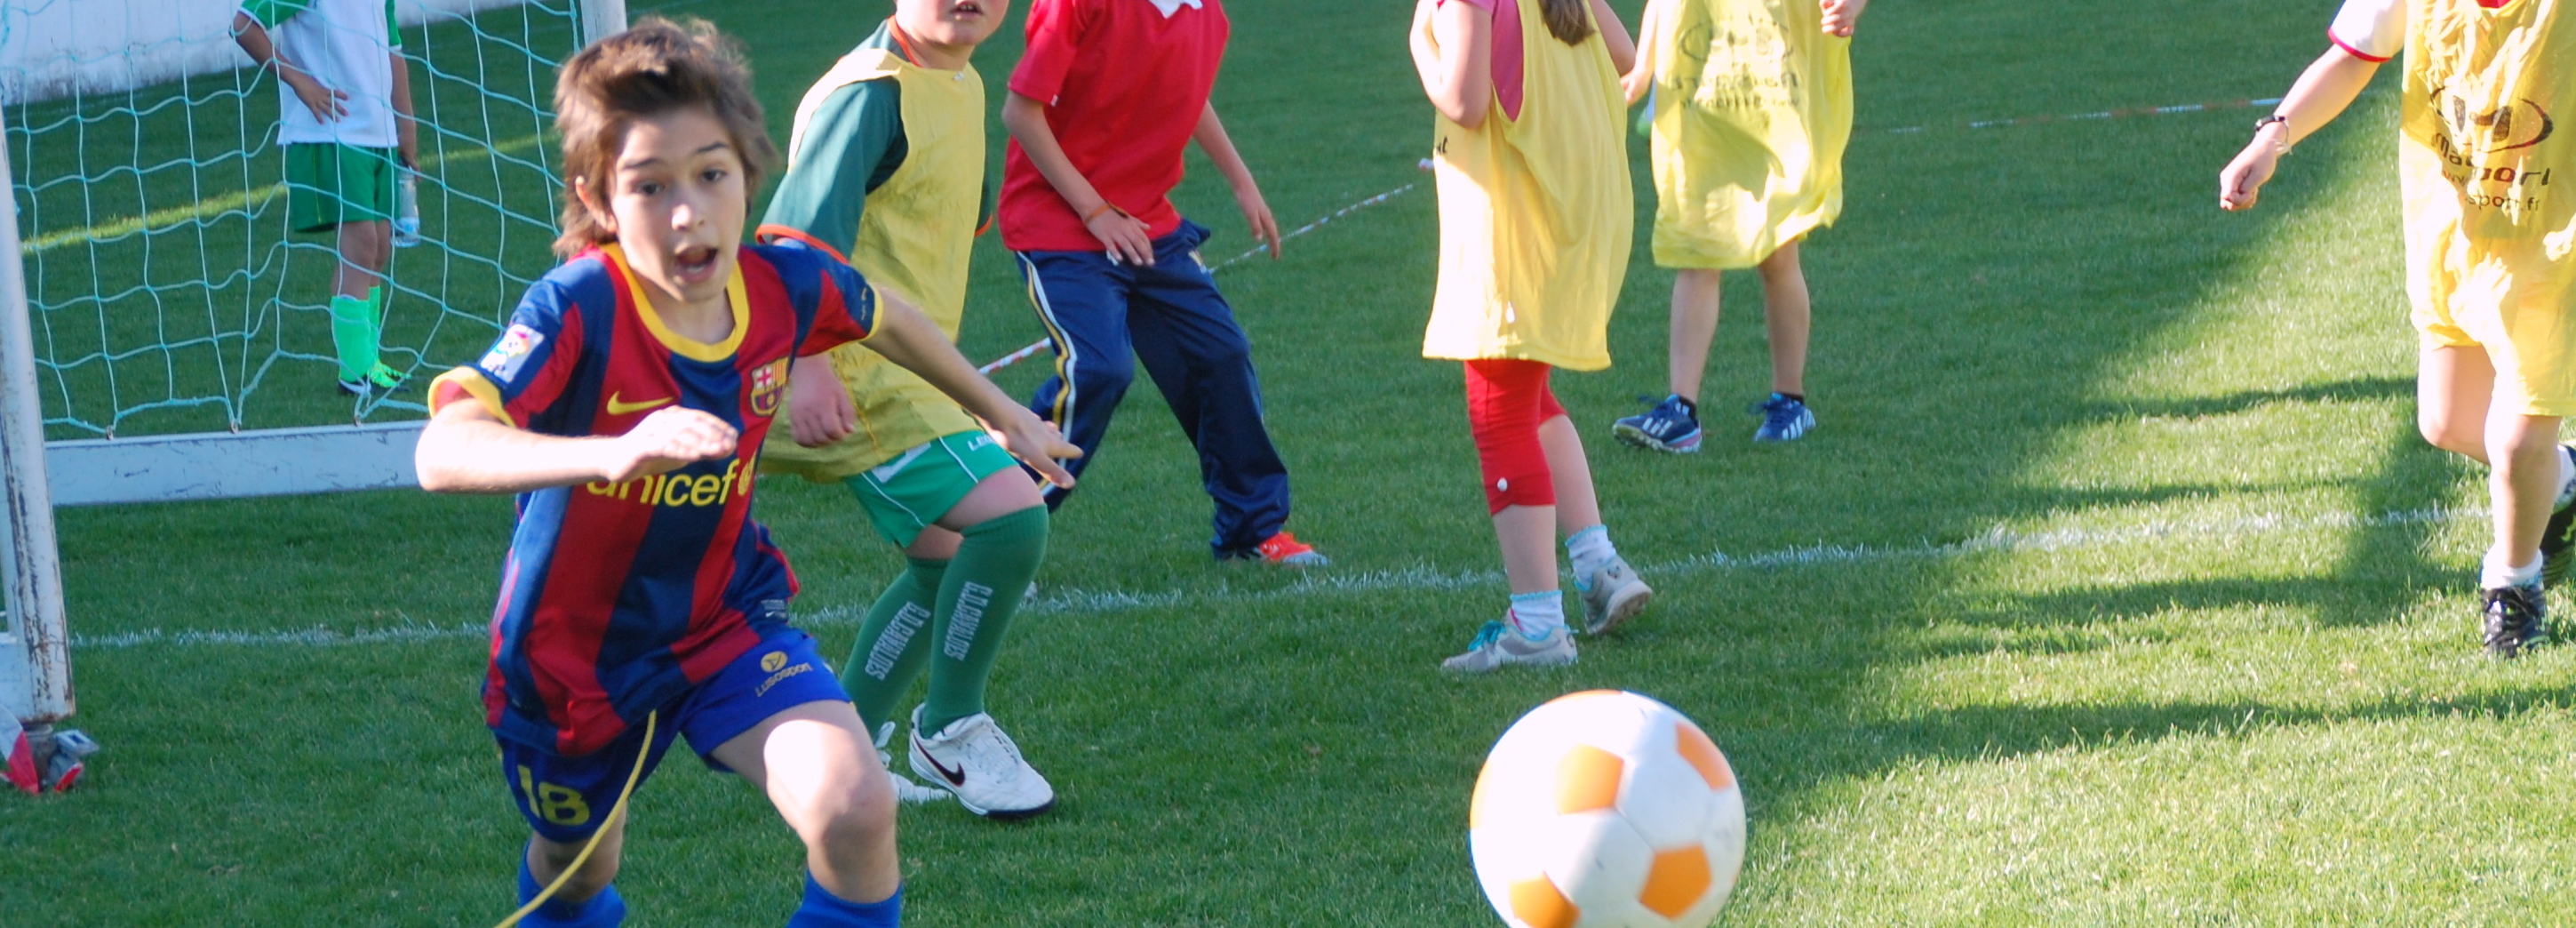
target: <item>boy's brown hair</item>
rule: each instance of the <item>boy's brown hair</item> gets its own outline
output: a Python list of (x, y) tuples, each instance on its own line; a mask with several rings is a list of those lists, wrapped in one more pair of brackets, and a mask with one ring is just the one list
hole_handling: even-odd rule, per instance
[(554, 97), (555, 123), (560, 134), (566, 182), (560, 234), (553, 249), (565, 259), (616, 238), (583, 203), (583, 193), (604, 208), (609, 200), (608, 186), (627, 131), (635, 120), (691, 107), (704, 107), (724, 126), (744, 166), (745, 191), (756, 191), (777, 155), (738, 45), (704, 20), (646, 17), (628, 30), (603, 39), (582, 50), (561, 69)]

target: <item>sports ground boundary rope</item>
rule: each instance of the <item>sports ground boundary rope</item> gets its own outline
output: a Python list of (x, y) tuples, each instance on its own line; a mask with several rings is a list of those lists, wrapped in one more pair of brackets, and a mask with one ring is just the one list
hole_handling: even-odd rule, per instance
[[(2051, 553), (2180, 540), (2234, 540), (2279, 533), (2325, 530), (2365, 530), (2440, 523), (2487, 516), (2485, 507), (2430, 507), (2374, 513), (2332, 513), (2305, 516), (2275, 513), (2220, 519), (2151, 522), (2118, 528), (2017, 531), (1998, 526), (1963, 541), (1892, 546), (1817, 544), (1739, 556), (1719, 551), (1640, 567), (1640, 575), (1657, 578), (1735, 571), (1759, 572), (1911, 561), (1945, 561), (1990, 554)], [(1383, 592), (1437, 592), (1485, 588), (1503, 581), (1499, 570), (1451, 572), (1425, 567), (1359, 572), (1314, 567), (1288, 585), (1266, 590), (1239, 590), (1223, 583), (1211, 589), (1147, 591), (1046, 590), (1025, 609), (1033, 614), (1113, 613), (1205, 602), (1258, 602)], [(491, 634), (486, 624), (435, 625), (409, 623), (350, 632), (324, 628), (256, 632), (149, 629), (105, 635), (72, 635), (71, 646), (83, 650), (120, 650), (151, 646), (321, 647), (482, 639)], [(806, 627), (854, 626), (864, 620), (864, 605), (827, 608), (799, 616), (794, 624)]]

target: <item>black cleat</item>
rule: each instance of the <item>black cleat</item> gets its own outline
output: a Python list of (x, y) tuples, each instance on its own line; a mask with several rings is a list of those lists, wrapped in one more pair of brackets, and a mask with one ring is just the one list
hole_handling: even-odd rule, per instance
[(2515, 658), (2524, 648), (2536, 645), (2546, 637), (2545, 608), (2540, 590), (2535, 587), (2510, 586), (2484, 590), (2483, 638), (2486, 649), (2496, 658)]
[[(2568, 577), (2573, 559), (2571, 549), (2576, 547), (2576, 502), (2553, 511), (2545, 526), (2539, 549), (2543, 559), (2542, 583), (2544, 588), (2557, 586)], [(2562, 445), (2561, 453), (2576, 458), (2576, 445)]]

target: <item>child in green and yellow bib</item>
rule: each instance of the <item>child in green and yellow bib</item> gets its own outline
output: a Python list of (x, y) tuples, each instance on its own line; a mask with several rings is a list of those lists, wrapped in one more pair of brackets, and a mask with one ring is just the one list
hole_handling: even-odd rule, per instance
[(1613, 432), (1632, 445), (1673, 453), (1695, 452), (1702, 438), (1698, 409), (1702, 379), (1718, 321), (1721, 270), (1757, 268), (1763, 283), (1772, 375), (1770, 396), (1755, 407), (1765, 420), (1753, 437), (1758, 441), (1793, 441), (1815, 426), (1803, 385), (1810, 326), (1810, 296), (1799, 260), (1798, 242), (1812, 229), (1832, 224), (1843, 204), (1841, 160), (1853, 118), (1848, 41), (1867, 0), (1651, 0), (1645, 9), (1638, 62), (1622, 81), (1630, 103), (1647, 98), (1658, 209), (1652, 244), (1657, 265), (1676, 269), (1668, 346), (1668, 395), (1646, 412), (1616, 421)]
[[(911, 715), (910, 768), (978, 814), (1002, 819), (1035, 815), (1052, 807), (1052, 789), (984, 710), (985, 688), (1004, 636), (1045, 553), (1049, 516), (1036, 485), (965, 410), (921, 378), (868, 350), (836, 351), (793, 364), (787, 401), (792, 440), (772, 433), (761, 460), (761, 471), (843, 484), (857, 497), (880, 535), (904, 550), (909, 564), (875, 603), (842, 673), (844, 684), (883, 752), (893, 733), (895, 703), (928, 666), (929, 696)], [(896, 13), (814, 85), (796, 112), (788, 167), (757, 234), (767, 242), (797, 242), (845, 259), (877, 286), (913, 302), (953, 340), (964, 310), (970, 249), (991, 202), (986, 180), (985, 92), (969, 57), (1005, 18), (1008, 0), (898, 0)], [(898, 795), (919, 802), (941, 795), (897, 777)]]
[(235, 41), (256, 65), (274, 68), (279, 80), (281, 103), (278, 139), (285, 149), (289, 226), (297, 233), (335, 232), (338, 258), (330, 314), (341, 388), (358, 396), (401, 386), (404, 376), (381, 362), (379, 341), (385, 300), (384, 275), (391, 263), (398, 171), (417, 165), (416, 131), (410, 87), (392, 0), (243, 0), (232, 25)]
[(2576, 525), (2576, 452), (2558, 444), (2560, 421), (2576, 407), (2576, 202), (2553, 185), (2556, 170), (2576, 168), (2576, 136), (2553, 129), (2576, 105), (2576, 25), (2558, 16), (2558, 0), (2346, 0), (2328, 31), (2332, 46), (2311, 65), (2220, 177), (2220, 206), (2228, 210), (2250, 209), (2281, 158), (2296, 142), (2342, 113), (2386, 60), (2405, 55), (2398, 158), (2413, 322), (2419, 333), (2418, 411), (2420, 431), (2431, 444), (2489, 465), (2494, 534), (2481, 571), (2483, 641), (2490, 653), (2509, 658), (2547, 636), (2542, 585), (2566, 577)]

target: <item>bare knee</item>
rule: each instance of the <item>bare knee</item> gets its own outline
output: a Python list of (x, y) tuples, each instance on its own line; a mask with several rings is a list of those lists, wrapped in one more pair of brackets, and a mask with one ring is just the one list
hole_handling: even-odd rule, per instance
[(895, 824), (895, 797), (885, 774), (856, 771), (807, 798), (807, 807), (787, 816), (808, 847), (833, 856), (853, 855), (890, 842)]
[[(569, 901), (582, 901), (597, 895), (614, 882), (620, 866), (622, 834), (611, 834), (601, 840), (600, 846), (583, 865), (555, 892), (555, 897)], [(574, 864), (586, 842), (559, 843), (535, 836), (528, 850), (530, 869), (542, 884), (547, 884)]]
[(2420, 432), (2426, 441), (2438, 448), (2474, 457), (2484, 457), (2487, 450), (2487, 442), (2482, 421), (2465, 421), (2449, 407), (2423, 403), (2419, 408), (2418, 423)]

